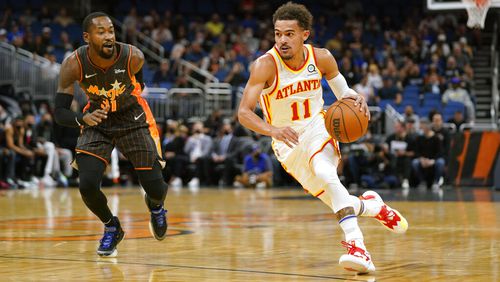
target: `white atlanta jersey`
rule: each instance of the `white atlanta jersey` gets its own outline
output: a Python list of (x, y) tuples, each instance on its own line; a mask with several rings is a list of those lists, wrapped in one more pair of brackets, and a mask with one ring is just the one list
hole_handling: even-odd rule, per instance
[(321, 81), (322, 75), (318, 69), (312, 45), (304, 44), (306, 51), (304, 64), (295, 70), (288, 66), (279, 55), (278, 50), (274, 47), (266, 53), (271, 55), (275, 62), (276, 70), (275, 80), (271, 86), (263, 90), (260, 99), (260, 103), (264, 113), (267, 122), (277, 127), (284, 127), (289, 126), (298, 132), (302, 131), (305, 126), (316, 116), (322, 112), (323, 108), (323, 103)]
[(336, 155), (322, 156), (330, 159), (337, 164), (340, 157), (338, 142), (332, 139), (326, 130), (324, 122), (322, 89), (321, 84), (322, 75), (318, 69), (312, 45), (305, 44), (306, 54), (305, 62), (299, 69), (295, 70), (286, 65), (275, 48), (266, 52), (271, 55), (275, 62), (276, 68), (276, 76), (272, 85), (261, 92), (260, 102), (267, 122), (276, 127), (284, 127), (289, 126), (299, 133), (299, 144), (291, 148), (279, 140), (273, 140), (272, 147), (277, 157), (287, 172), (298, 180), (306, 191), (317, 197), (322, 196), (326, 184), (312, 172), (311, 160), (330, 143), (334, 146)]

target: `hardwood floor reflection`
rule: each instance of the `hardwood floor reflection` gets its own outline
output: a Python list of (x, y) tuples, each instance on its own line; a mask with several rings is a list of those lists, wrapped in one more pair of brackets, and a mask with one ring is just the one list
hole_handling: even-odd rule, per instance
[[(169, 211), (169, 237), (161, 242), (154, 240), (148, 230), (148, 214), (138, 187), (125, 189), (105, 189), (111, 210), (118, 213), (126, 234), (124, 241), (120, 244), (118, 257), (114, 259), (99, 259), (95, 253), (97, 242), (102, 234), (102, 226), (84, 206), (77, 189), (61, 189), (34, 191), (0, 191), (0, 280), (32, 281), (49, 280), (74, 281), (80, 280), (141, 281), (316, 281), (328, 280), (357, 281), (500, 281), (500, 203), (490, 201), (481, 194), (477, 202), (393, 201), (389, 203), (404, 214), (409, 221), (410, 229), (405, 235), (390, 234), (376, 220), (363, 218), (359, 221), (378, 272), (370, 275), (354, 275), (338, 266), (338, 259), (344, 251), (340, 244), (343, 236), (332, 214), (320, 201), (306, 196), (299, 188), (260, 191), (203, 189), (196, 193), (185, 191), (168, 193), (167, 204)], [(393, 194), (401, 191), (385, 191), (389, 199), (398, 199)]]

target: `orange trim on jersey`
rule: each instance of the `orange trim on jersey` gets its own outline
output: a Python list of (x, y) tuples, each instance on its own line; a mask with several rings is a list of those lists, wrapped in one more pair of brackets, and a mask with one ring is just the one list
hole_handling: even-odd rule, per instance
[(82, 82), (83, 78), (83, 67), (81, 62), (77, 51), (74, 51), (76, 56), (76, 58), (80, 68), (80, 77), (79, 82)]
[(84, 114), (90, 107), (90, 101), (88, 101), (86, 105), (84, 107), (82, 111)]
[(263, 110), (264, 116), (268, 124), (271, 124), (271, 122), (270, 118), (268, 114), (267, 105), (266, 105), (264, 100), (264, 96), (261, 96), (259, 102), (260, 105)]
[(152, 167), (140, 167), (136, 168), (133, 169), (137, 170), (142, 170), (140, 171), (145, 170), (152, 170)]
[(324, 193), (325, 191), (326, 190), (321, 190), (320, 192), (315, 195), (312, 196), (317, 197), (318, 197)]
[(161, 157), (161, 148), (158, 129), (156, 125), (156, 122), (152, 113), (149, 107), (149, 106), (144, 98), (139, 95), (141, 95), (141, 91), (140, 87), (136, 81), (134, 75), (132, 81), (132, 82), (135, 86), (134, 90), (131, 94), (136, 97), (138, 103), (142, 108), (144, 111), (146, 118), (146, 120), (149, 126), (148, 128), (150, 132), (150, 135), (155, 143), (157, 151), (159, 157)]
[(272, 96), (277, 89), (280, 81), (279, 77), (278, 64), (278, 63), (275, 58), (272, 54), (269, 54), (271, 57), (274, 63), (275, 69), (275, 78), (273, 82), (274, 84), (275, 82), (274, 86), (271, 91), (266, 95), (271, 96)]
[(83, 150), (79, 149), (75, 149), (76, 152), (87, 154), (95, 157), (101, 160), (107, 165), (109, 165), (108, 161), (102, 157), (90, 152)]
[[(127, 63), (127, 72), (129, 76), (130, 79), (132, 79), (132, 76), (130, 72), (130, 65), (132, 53), (132, 47), (133, 46), (129, 45), (129, 53)], [(135, 75), (134, 76), (135, 78)]]
[(272, 111), (271, 105), (269, 100), (269, 96), (263, 96), (264, 100), (264, 103), (265, 101), (267, 107), (266, 108), (268, 114), (270, 119), (271, 122), (272, 120), (272, 114), (271, 109)]
[(310, 165), (313, 158), (325, 148), (327, 144), (331, 143), (332, 138), (329, 139), (325, 142), (323, 144), (318, 151), (315, 152), (310, 158), (308, 164), (309, 162), (309, 166)]
[(309, 59), (309, 51), (307, 47), (305, 46), (304, 46), (307, 52), (306, 58), (305, 59), (302, 65), (296, 69), (293, 68), (286, 64), (286, 62), (282, 59), (276, 46), (272, 47), (274, 48), (280, 60), (286, 68), (290, 71), (294, 73), (298, 73), (302, 71), (305, 67)]

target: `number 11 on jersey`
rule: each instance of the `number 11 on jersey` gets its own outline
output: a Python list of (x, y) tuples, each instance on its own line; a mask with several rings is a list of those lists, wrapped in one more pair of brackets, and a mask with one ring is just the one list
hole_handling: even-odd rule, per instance
[[(299, 107), (298, 102), (294, 102), (291, 106), (292, 110), (292, 121), (295, 121), (300, 119), (299, 112)], [(311, 116), (310, 112), (309, 99), (307, 99), (302, 103), (304, 107), (304, 112), (303, 119), (309, 118)]]

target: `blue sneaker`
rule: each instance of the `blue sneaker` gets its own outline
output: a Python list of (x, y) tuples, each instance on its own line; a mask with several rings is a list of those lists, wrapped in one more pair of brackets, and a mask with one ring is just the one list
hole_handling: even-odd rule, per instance
[(167, 210), (164, 209), (162, 204), (159, 208), (153, 209), (150, 208), (150, 203), (146, 194), (145, 196), (145, 201), (147, 206), (150, 211), (151, 215), (150, 219), (149, 226), (150, 231), (154, 238), (160, 241), (164, 239), (167, 235), (168, 222), (167, 221)]
[(109, 227), (105, 226), (104, 233), (97, 251), (97, 254), (102, 257), (116, 257), (118, 253), (116, 247), (121, 241), (124, 237), (124, 232), (122, 229), (117, 217), (114, 217), (114, 220), (118, 223), (117, 226), (111, 226)]

